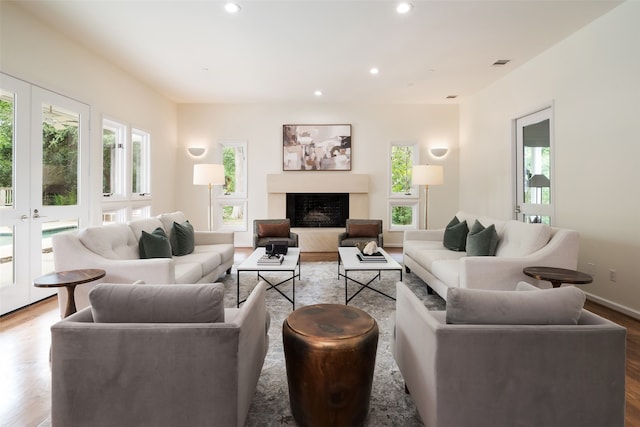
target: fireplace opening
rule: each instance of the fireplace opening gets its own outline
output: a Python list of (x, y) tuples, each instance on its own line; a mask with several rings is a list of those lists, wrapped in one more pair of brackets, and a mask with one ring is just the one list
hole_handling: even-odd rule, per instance
[(286, 200), (286, 215), (290, 220), (292, 227), (345, 227), (347, 218), (349, 217), (349, 193), (287, 193)]

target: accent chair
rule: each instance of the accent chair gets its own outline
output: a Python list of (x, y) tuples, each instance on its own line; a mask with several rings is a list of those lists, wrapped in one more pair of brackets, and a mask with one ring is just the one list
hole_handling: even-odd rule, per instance
[(138, 284), (99, 284), (90, 292), (91, 305), (53, 325), (51, 357), (52, 385), (52, 427), (66, 427), (149, 426), (159, 427), (190, 426), (243, 426), (254, 394), (268, 348), (269, 314), (265, 306), (266, 283), (260, 281), (241, 308), (224, 308), (224, 288), (223, 284), (160, 285)]
[(367, 243), (374, 240), (379, 247), (383, 247), (383, 224), (382, 220), (374, 219), (347, 219), (346, 222), (345, 232), (340, 233), (338, 237), (338, 246), (355, 246), (359, 243)]
[(286, 218), (284, 219), (258, 219), (254, 220), (253, 233), (253, 245), (254, 249), (258, 247), (264, 247), (268, 244), (274, 242), (287, 242), (289, 247), (298, 247), (298, 234), (291, 232), (290, 223), (290, 219)]
[(541, 290), (521, 281), (515, 291), (469, 289), (463, 288), (449, 289), (446, 311), (429, 311), (407, 286), (397, 282), (395, 324), (391, 346), (394, 357), (425, 427), (502, 427), (525, 426), (566, 427), (625, 427), (625, 363), (626, 329), (582, 308), (586, 297), (576, 286)]

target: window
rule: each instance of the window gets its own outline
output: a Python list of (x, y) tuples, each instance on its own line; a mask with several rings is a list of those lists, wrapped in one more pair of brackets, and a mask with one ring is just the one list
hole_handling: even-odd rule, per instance
[(247, 199), (247, 145), (246, 141), (220, 141), (218, 145), (219, 149), (218, 156), (224, 166), (225, 172), (225, 183), (222, 187), (217, 189), (218, 194), (216, 198), (215, 209), (215, 220), (217, 228), (229, 230), (246, 231), (247, 227), (246, 211)]
[(108, 197), (113, 199), (126, 197), (126, 188), (124, 185), (124, 181), (126, 157), (126, 126), (117, 122), (105, 119), (103, 122), (103, 197)]
[(407, 229), (414, 229), (418, 227), (419, 192), (417, 187), (412, 185), (412, 169), (414, 164), (419, 164), (419, 147), (417, 143), (413, 142), (393, 142), (390, 144), (389, 201), (389, 220), (388, 222), (390, 231), (399, 231)]
[(411, 175), (413, 165), (418, 163), (418, 147), (416, 143), (412, 142), (395, 142), (391, 144), (390, 160), (391, 158), (390, 189), (391, 197), (416, 197), (419, 195), (415, 186), (412, 186)]
[(150, 134), (142, 130), (131, 128), (127, 125), (111, 119), (103, 119), (103, 223), (124, 222), (139, 217), (148, 217), (150, 211), (147, 201), (151, 199), (150, 150)]
[(391, 200), (389, 204), (389, 218), (390, 230), (395, 231), (399, 231), (407, 229), (413, 229), (417, 228), (418, 220), (418, 215), (419, 201), (415, 200), (416, 201), (397, 201)]

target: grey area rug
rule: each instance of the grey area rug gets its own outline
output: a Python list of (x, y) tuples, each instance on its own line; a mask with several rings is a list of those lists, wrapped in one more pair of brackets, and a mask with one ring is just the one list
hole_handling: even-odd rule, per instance
[[(404, 390), (404, 381), (391, 352), (391, 342), (395, 301), (365, 288), (348, 304), (363, 310), (376, 319), (380, 331), (369, 413), (365, 426), (395, 426), (410, 427), (423, 425), (414, 403)], [(290, 410), (286, 371), (282, 340), (282, 323), (293, 310), (292, 304), (273, 289), (267, 292), (266, 303), (271, 315), (270, 342), (263, 368), (245, 426), (296, 426)], [(325, 303), (345, 304), (345, 278), (338, 277), (337, 262), (303, 262), (301, 266), (301, 278), (296, 280), (295, 289), (296, 308), (306, 305)], [(423, 302), (431, 310), (443, 310), (446, 302), (436, 295), (428, 295), (425, 283), (415, 275), (403, 273), (403, 281)], [(382, 279), (373, 281), (372, 286), (391, 296), (395, 296), (395, 284), (400, 279), (397, 271), (382, 272)], [(237, 275), (235, 269), (221, 280), (225, 286), (225, 307), (236, 307)], [(257, 283), (256, 273), (244, 272), (240, 274), (241, 299), (245, 298)], [(264, 274), (272, 283), (277, 283), (287, 277), (287, 272)], [(349, 273), (349, 276), (366, 282), (376, 273), (370, 272)], [(278, 287), (291, 298), (291, 281)], [(360, 287), (350, 282), (348, 288), (352, 296)]]

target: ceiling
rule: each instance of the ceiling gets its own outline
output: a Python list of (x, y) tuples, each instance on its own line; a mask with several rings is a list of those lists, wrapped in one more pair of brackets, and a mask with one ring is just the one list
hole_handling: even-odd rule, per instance
[[(618, 0), (498, 0), (413, 0), (413, 9), (406, 15), (397, 14), (394, 0), (237, 0), (242, 10), (234, 16), (225, 12), (223, 1), (203, 0), (147, 0), (125, 1), (93, 0), (16, 0), (19, 5), (63, 33), (101, 55), (177, 103), (279, 103), (302, 102), (421, 104), (430, 103), (456, 103), (482, 89), (618, 5)], [(511, 60), (504, 66), (492, 66), (495, 60)], [(379, 68), (379, 75), (370, 75), (371, 67)], [(323, 96), (314, 96), (316, 90), (322, 90)]]

